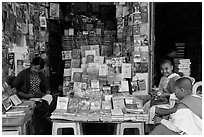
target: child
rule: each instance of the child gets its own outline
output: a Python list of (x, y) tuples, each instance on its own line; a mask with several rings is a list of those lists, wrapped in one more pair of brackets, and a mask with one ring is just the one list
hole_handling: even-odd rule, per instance
[(176, 96), (180, 101), (180, 102), (176, 111), (170, 118), (169, 120), (162, 119), (158, 117), (155, 120), (155, 122), (160, 123), (150, 134), (151, 135), (177, 135), (181, 134), (194, 135), (201, 135), (202, 133), (202, 98), (197, 95), (192, 95), (192, 82), (190, 78), (186, 77), (183, 77), (178, 79), (175, 83), (175, 92)]
[(152, 106), (151, 101), (147, 102), (143, 107), (145, 111), (149, 112), (149, 123), (152, 124), (154, 124), (153, 123), (152, 119), (154, 118), (156, 109), (156, 106), (160, 108), (162, 108), (169, 109), (174, 107), (176, 98), (174, 94), (174, 84), (176, 80), (181, 76), (177, 75), (179, 74), (173, 73), (173, 66), (170, 60), (165, 59), (161, 62), (160, 69), (161, 67), (161, 72), (163, 76), (160, 81), (159, 86), (159, 92), (157, 93), (161, 94), (159, 95), (165, 97), (170, 96), (169, 100), (169, 104), (158, 105), (151, 107)]
[(160, 66), (161, 70), (161, 73), (163, 76), (160, 81), (159, 86), (159, 91), (162, 93), (164, 93), (168, 95), (168, 94), (172, 94), (174, 90), (174, 85), (175, 81), (179, 78), (179, 75), (175, 73), (173, 73), (173, 65), (171, 61), (166, 59), (162, 61)]

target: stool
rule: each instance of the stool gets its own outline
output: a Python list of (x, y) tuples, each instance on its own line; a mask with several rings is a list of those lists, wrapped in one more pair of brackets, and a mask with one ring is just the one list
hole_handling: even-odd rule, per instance
[(75, 123), (77, 124), (78, 134), (79, 135), (83, 135), (83, 131), (82, 124), (79, 122)]
[[(62, 128), (73, 128), (74, 132), (74, 135), (80, 135), (81, 134), (80, 127), (79, 123), (75, 122), (66, 122), (68, 123), (62, 122), (57, 122), (53, 121), (52, 135), (58, 135), (58, 134), (62, 135)], [(59, 132), (58, 130), (59, 128)]]
[(115, 136), (116, 135), (120, 135), (120, 130), (121, 124), (119, 123), (117, 123), (115, 128), (114, 131)]
[(139, 133), (140, 135), (144, 135), (144, 123), (121, 123), (120, 126), (120, 135), (123, 135), (124, 134), (124, 130), (127, 128), (135, 128), (139, 129)]

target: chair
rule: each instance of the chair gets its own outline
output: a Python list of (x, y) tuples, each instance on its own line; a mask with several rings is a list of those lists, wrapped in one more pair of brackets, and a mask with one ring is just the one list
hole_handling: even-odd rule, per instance
[(197, 89), (201, 86), (202, 86), (202, 81), (198, 81), (200, 82), (196, 82), (193, 86), (192, 93), (195, 94), (203, 96), (202, 95), (202, 89), (201, 91)]

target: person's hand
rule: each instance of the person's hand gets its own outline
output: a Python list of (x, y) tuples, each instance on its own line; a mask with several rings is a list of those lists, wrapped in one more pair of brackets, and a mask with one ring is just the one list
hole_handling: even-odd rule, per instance
[(49, 91), (47, 91), (46, 94), (51, 94), (51, 92)]
[(15, 94), (17, 94), (17, 92), (16, 88), (12, 88), (12, 92)]
[(39, 92), (37, 94), (36, 92), (34, 96), (37, 98), (42, 98), (40, 97), (44, 96), (44, 94)]
[(155, 116), (153, 119), (155, 124), (157, 124), (161, 123), (162, 118), (161, 117)]
[(34, 98), (36, 96), (33, 94), (28, 94), (28, 96), (27, 94), (28, 98)]

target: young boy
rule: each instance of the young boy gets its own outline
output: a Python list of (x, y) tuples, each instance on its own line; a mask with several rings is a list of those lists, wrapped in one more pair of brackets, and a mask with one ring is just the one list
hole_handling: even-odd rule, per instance
[[(176, 80), (181, 76), (177, 75), (179, 74), (173, 73), (173, 66), (170, 60), (164, 59), (161, 63), (160, 68), (161, 66), (161, 72), (163, 76), (160, 81), (159, 88), (159, 93), (164, 97), (170, 96), (169, 100), (169, 104), (157, 105), (152, 104), (151, 101), (147, 102), (144, 106), (144, 110), (149, 112), (149, 124), (153, 124), (152, 118), (153, 119), (155, 115), (155, 113), (156, 113), (160, 114), (160, 108), (163, 108), (167, 110), (162, 110), (161, 114), (169, 114), (172, 113), (171, 107), (172, 109), (175, 105), (175, 102), (176, 98), (174, 94), (174, 84)], [(151, 107), (152, 106), (154, 107)], [(168, 110), (169, 109), (171, 110)]]
[(174, 85), (175, 81), (179, 78), (179, 75), (175, 73), (173, 73), (173, 65), (171, 61), (166, 59), (162, 61), (160, 66), (161, 70), (161, 74), (164, 76), (160, 79), (159, 87), (159, 91), (167, 95), (170, 94), (174, 93)]
[(194, 135), (201, 135), (202, 133), (202, 98), (197, 95), (192, 95), (192, 82), (190, 78), (186, 77), (183, 77), (178, 79), (175, 83), (175, 93), (180, 102), (178, 105), (176, 112), (173, 114), (169, 120), (162, 119), (158, 117), (154, 119), (156, 123), (162, 123), (156, 127), (150, 134), (151, 135), (177, 135), (181, 134)]

